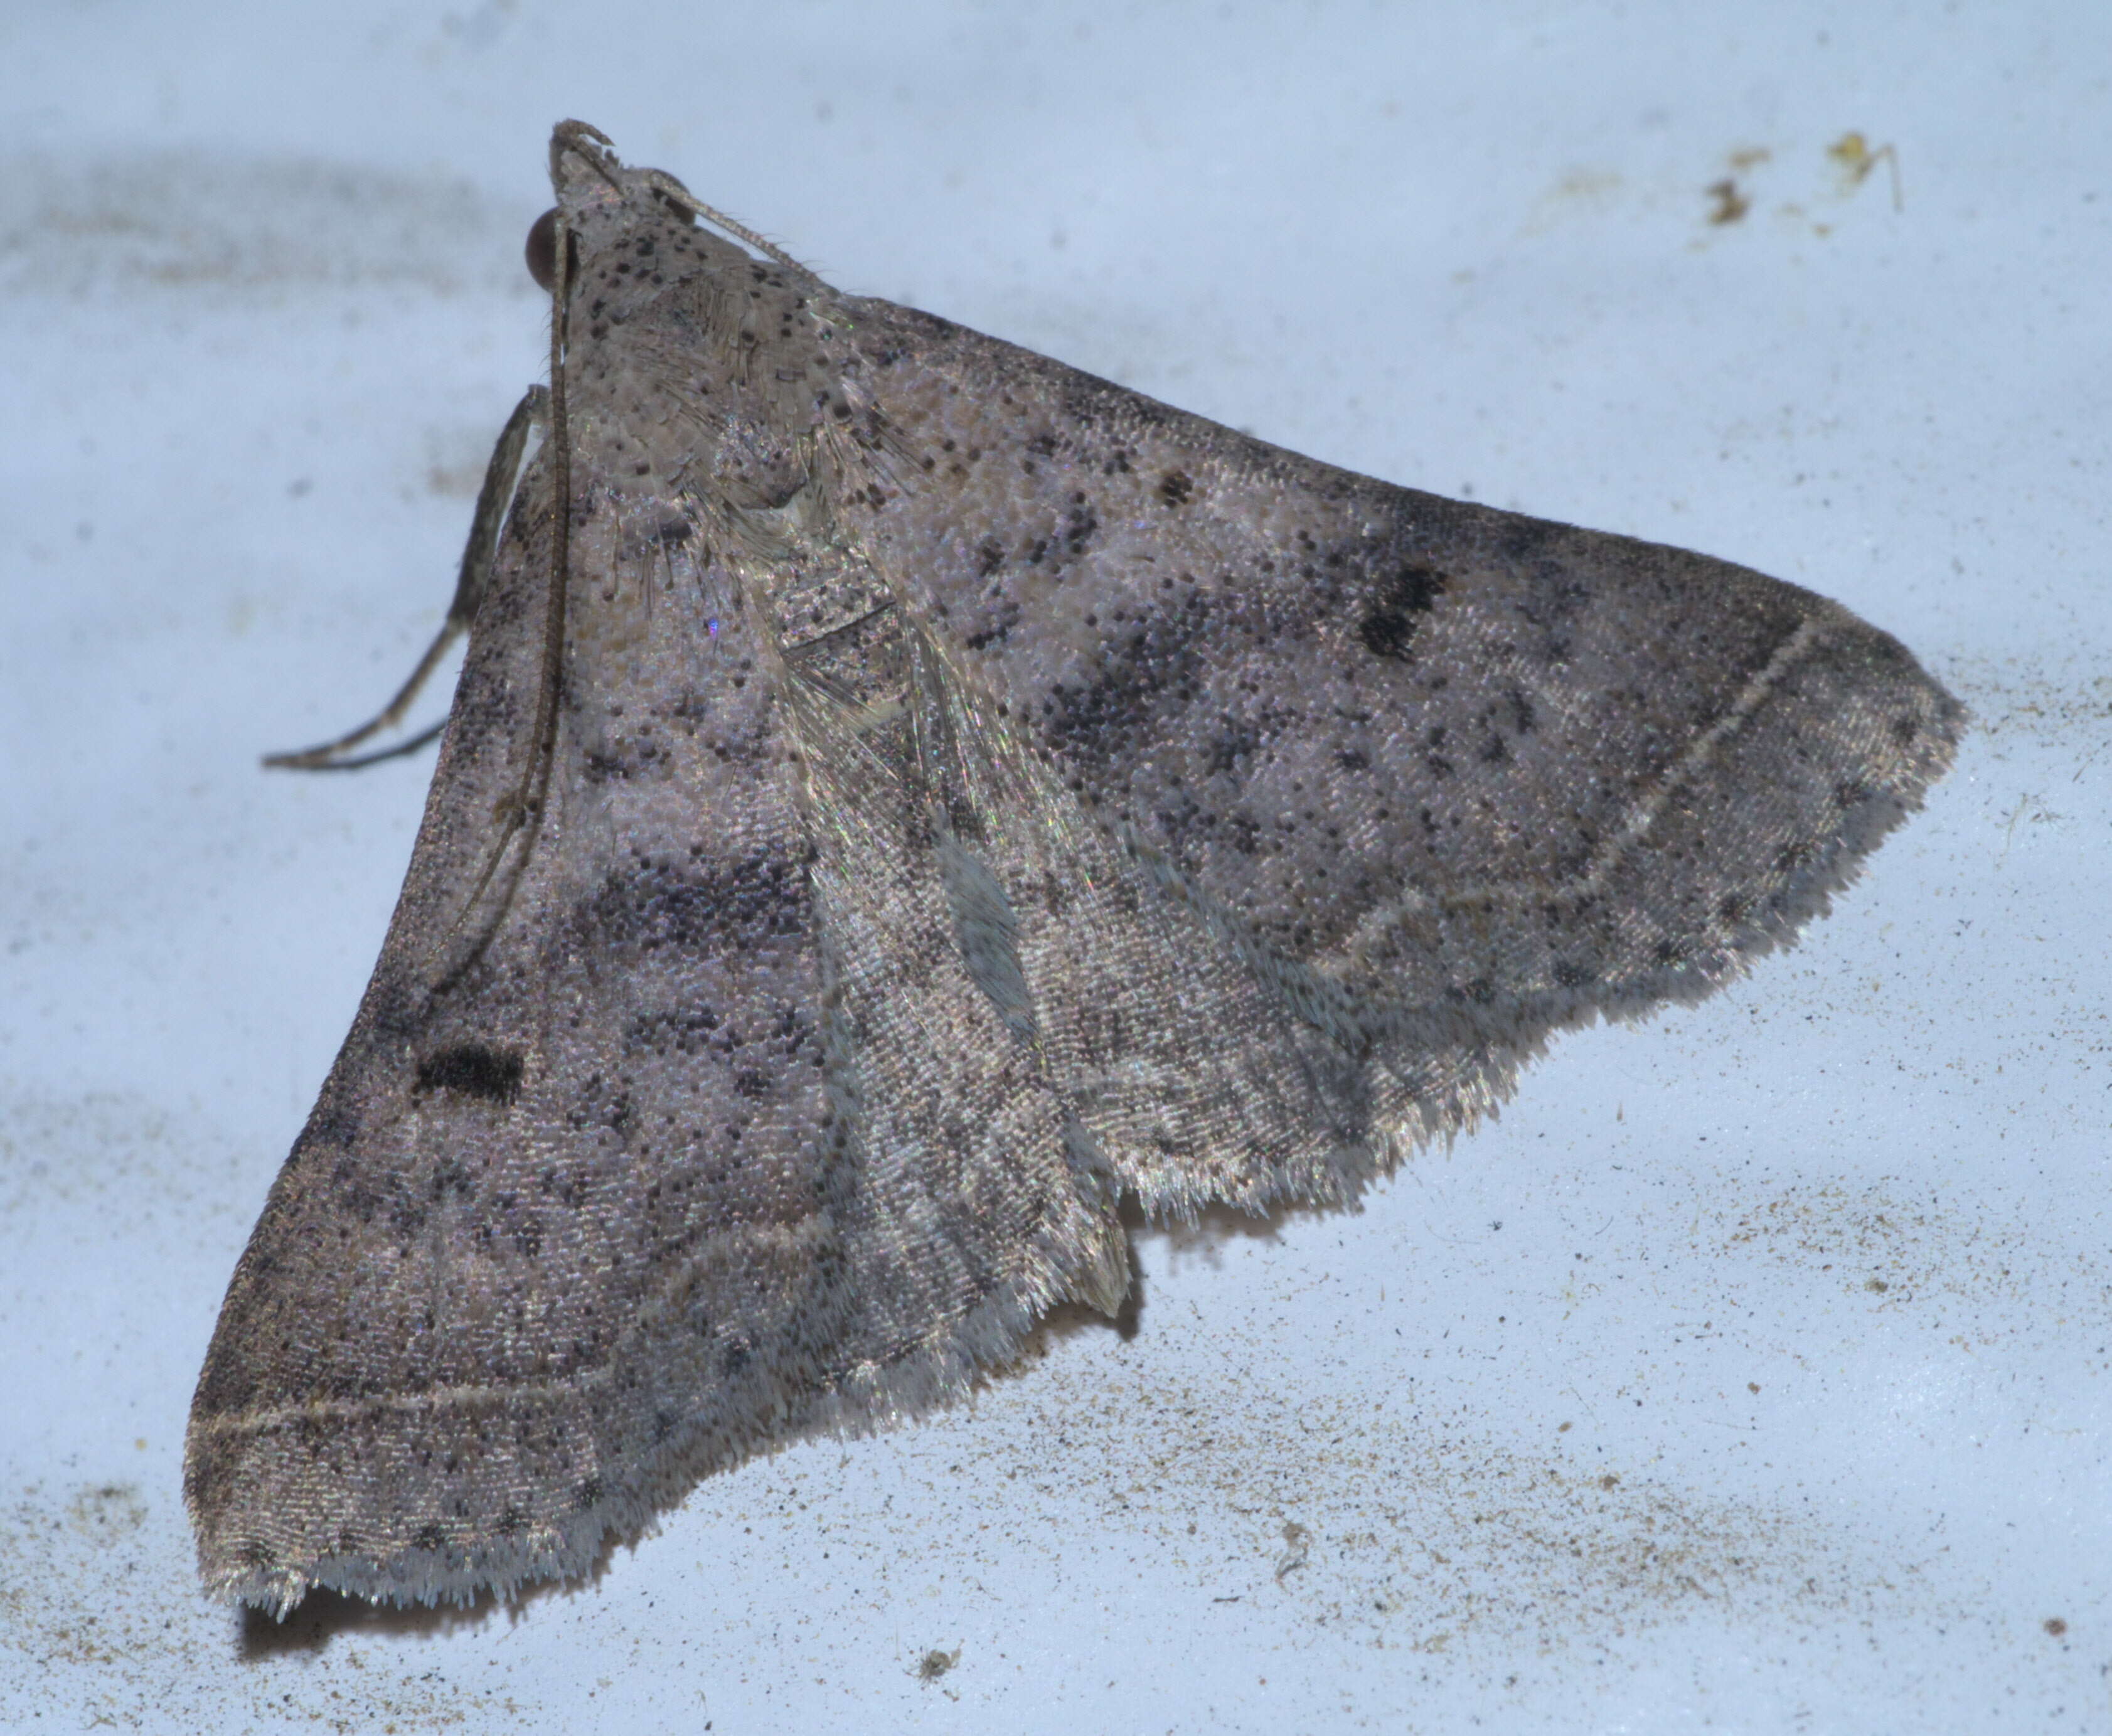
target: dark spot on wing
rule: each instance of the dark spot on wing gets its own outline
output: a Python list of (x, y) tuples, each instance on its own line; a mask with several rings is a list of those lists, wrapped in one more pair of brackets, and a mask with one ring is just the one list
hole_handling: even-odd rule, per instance
[(806, 934), (812, 927), (811, 894), (803, 861), (760, 854), (743, 859), (710, 863), (706, 870), (677, 871), (659, 863), (608, 875), (594, 895), (580, 903), (574, 920), (598, 943), (630, 955), (659, 949), (751, 946), (765, 938)]
[(518, 1051), (502, 1050), (474, 1042), (457, 1044), (435, 1052), (419, 1061), (413, 1091), (444, 1090), (503, 1105), (512, 1104), (518, 1094), (524, 1072), (524, 1058)]
[(1422, 616), (1429, 613), (1449, 585), (1445, 575), (1431, 568), (1406, 565), (1381, 585), (1358, 624), (1359, 635), (1368, 649), (1378, 656), (1406, 661)]
[(1104, 643), (1097, 674), (1078, 687), (1054, 684), (1043, 702), (1045, 738), (1059, 752), (1077, 751), (1090, 763), (1131, 738), (1163, 705), (1184, 703), (1203, 667), (1203, 654), (1195, 643), (1203, 625), (1199, 620), (1169, 616), (1135, 624)]
[(1554, 522), (1520, 515), (1495, 515), (1500, 520), (1496, 528), (1496, 546), (1506, 561), (1522, 569), (1536, 565), (1550, 543), (1566, 534), (1566, 527)]

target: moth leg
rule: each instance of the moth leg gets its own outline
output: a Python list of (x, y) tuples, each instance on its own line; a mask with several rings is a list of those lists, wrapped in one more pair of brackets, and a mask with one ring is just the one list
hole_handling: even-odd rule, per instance
[(266, 767), (309, 770), (350, 770), (416, 752), (435, 738), (444, 726), (444, 719), (403, 742), (364, 754), (351, 755), (348, 751), (378, 734), (396, 726), (455, 640), (467, 629), (475, 616), (489, 576), (530, 428), (545, 425), (548, 416), (548, 389), (532, 385), (510, 416), (496, 443), (480, 489), (453, 596), (441, 628), (398, 691), (376, 716), (338, 738), (302, 751), (269, 754), (262, 761)]

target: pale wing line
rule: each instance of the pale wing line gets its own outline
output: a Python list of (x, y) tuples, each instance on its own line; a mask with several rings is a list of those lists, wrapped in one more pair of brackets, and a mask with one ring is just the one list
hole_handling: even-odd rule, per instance
[(1600, 893), (1620, 860), (1648, 830), (1676, 794), (1692, 779), (1727, 739), (1744, 728), (1792, 670), (1819, 646), (1838, 620), (1814, 615), (1801, 622), (1720, 716), (1700, 734), (1667, 774), (1631, 806), (1627, 818), (1577, 876), (1552, 888), (1525, 888), (1499, 884), (1472, 885), (1438, 895), (1407, 889), (1393, 902), (1366, 916), (1350, 945), (1352, 949), (1370, 946), (1402, 919), (1439, 910), (1513, 907), (1586, 898)]
[[(549, 1397), (594, 1390), (611, 1382), (637, 1345), (670, 1316), (674, 1297), (686, 1290), (698, 1272), (723, 1252), (709, 1243), (685, 1261), (642, 1300), (603, 1363), (576, 1374), (527, 1379), (512, 1382), (467, 1382), (437, 1386), (417, 1393), (371, 1395), (362, 1398), (323, 1398), (219, 1415), (193, 1424), (196, 1433), (214, 1437), (244, 1433), (265, 1434), (303, 1420), (348, 1420), (385, 1415), (413, 1416), (497, 1402), (524, 1395)], [(800, 1226), (787, 1226), (764, 1234), (749, 1252), (782, 1252), (786, 1245), (808, 1240)], [(750, 1235), (756, 1235), (762, 1227), (749, 1225)]]
[(551, 1395), (588, 1390), (607, 1384), (615, 1375), (612, 1362), (578, 1375), (511, 1383), (476, 1383), (435, 1388), (416, 1394), (376, 1395), (363, 1399), (320, 1399), (215, 1416), (203, 1420), (198, 1431), (210, 1437), (271, 1432), (301, 1421), (348, 1420), (381, 1415), (412, 1416), (507, 1402), (525, 1394)]

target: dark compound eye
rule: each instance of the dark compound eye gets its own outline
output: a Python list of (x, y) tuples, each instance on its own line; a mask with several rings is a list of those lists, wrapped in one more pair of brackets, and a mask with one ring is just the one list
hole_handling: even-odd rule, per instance
[(538, 217), (529, 232), (525, 249), (527, 269), (536, 284), (547, 292), (553, 289), (556, 274), (558, 211), (553, 207)]

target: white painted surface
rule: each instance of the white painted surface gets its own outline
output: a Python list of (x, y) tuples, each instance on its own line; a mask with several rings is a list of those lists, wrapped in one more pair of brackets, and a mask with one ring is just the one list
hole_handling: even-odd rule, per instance
[[(2112, 1725), (2108, 1360), (2112, 595), (2106, 553), (2112, 15), (2086, 5), (1208, 7), (939, 7), (481, 4), (461, 10), (162, 2), (20, 7), (0, 22), (0, 1721), (12, 1728), (539, 1731), (2097, 1730)], [(1826, 590), (1900, 635), (1978, 716), (1958, 770), (1806, 945), (1705, 1008), (1562, 1040), (1498, 1125), (1422, 1158), (1352, 1217), (1296, 1216), (1264, 1233), (1145, 1238), (1141, 1331), (1072, 1327), (972, 1406), (882, 1439), (807, 1446), (709, 1484), (594, 1584), (463, 1616), (316, 1612), (248, 1627), (198, 1594), (177, 1485), (184, 1409), (228, 1270), (350, 1017), (382, 934), (423, 798), (426, 763), (309, 781), (260, 774), (254, 757), (347, 724), (385, 693), (439, 619), (489, 440), (543, 360), (544, 307), (517, 266), (553, 119), (577, 114), (856, 289), (908, 299), (1306, 451), (1397, 480), (1703, 548)], [(1856, 185), (1827, 152), (1852, 129), (1897, 155)], [(1740, 222), (1707, 221), (1727, 175), (1750, 204)]]

